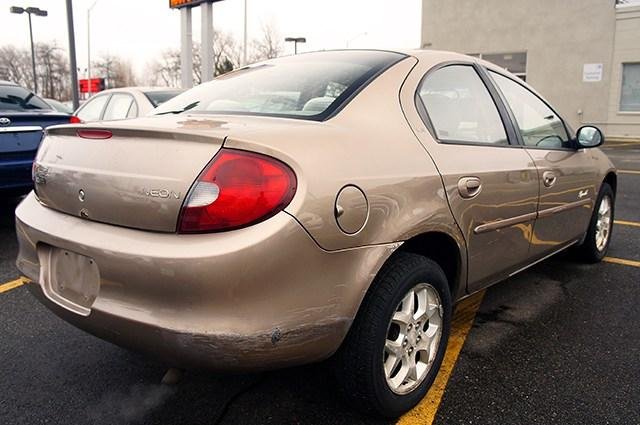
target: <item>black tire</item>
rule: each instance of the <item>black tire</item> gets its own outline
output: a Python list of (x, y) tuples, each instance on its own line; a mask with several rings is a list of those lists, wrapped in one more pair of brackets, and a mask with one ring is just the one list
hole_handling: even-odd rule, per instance
[[(391, 418), (397, 417), (414, 407), (426, 394), (436, 377), (445, 353), (450, 331), (452, 310), (451, 296), (446, 276), (437, 263), (425, 257), (411, 253), (399, 252), (390, 259), (378, 274), (364, 299), (357, 316), (341, 348), (336, 356), (334, 370), (343, 395), (354, 406), (365, 413)], [(391, 317), (396, 312), (396, 308), (410, 290), (420, 283), (429, 283), (438, 293), (442, 307), (441, 334), (438, 348), (432, 365), (422, 382), (407, 394), (399, 395), (393, 392), (387, 383), (383, 365), (383, 354)]]
[[(585, 239), (575, 250), (579, 260), (589, 263), (596, 263), (600, 261), (605, 257), (611, 241), (613, 226), (615, 207), (615, 195), (610, 185), (603, 182), (598, 196), (586, 234)], [(608, 234), (608, 238), (605, 245), (600, 249), (597, 248), (596, 236), (598, 213), (602, 200), (607, 196), (611, 201), (611, 206), (610, 229)]]

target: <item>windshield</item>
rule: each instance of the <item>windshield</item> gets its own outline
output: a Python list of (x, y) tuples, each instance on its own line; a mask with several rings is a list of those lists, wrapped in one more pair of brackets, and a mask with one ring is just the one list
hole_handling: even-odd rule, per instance
[(53, 108), (34, 94), (23, 88), (18, 86), (0, 85), (0, 110), (11, 111), (51, 110)]
[(398, 53), (379, 51), (334, 51), (303, 54), (274, 60), (240, 69), (192, 89), (170, 100), (155, 110), (155, 114), (179, 113), (187, 111), (191, 113), (260, 115), (323, 120), (328, 117), (369, 81), (383, 71), (406, 56)]
[(162, 104), (181, 93), (185, 90), (167, 90), (165, 91), (152, 91), (144, 92), (145, 96), (147, 97), (154, 107), (156, 107)]

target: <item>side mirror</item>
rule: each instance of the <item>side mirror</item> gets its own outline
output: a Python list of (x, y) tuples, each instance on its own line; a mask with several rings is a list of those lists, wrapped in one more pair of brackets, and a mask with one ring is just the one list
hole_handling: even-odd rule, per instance
[(582, 127), (578, 129), (576, 137), (577, 143), (580, 148), (593, 148), (602, 145), (604, 142), (604, 136), (600, 130), (596, 127), (587, 125)]

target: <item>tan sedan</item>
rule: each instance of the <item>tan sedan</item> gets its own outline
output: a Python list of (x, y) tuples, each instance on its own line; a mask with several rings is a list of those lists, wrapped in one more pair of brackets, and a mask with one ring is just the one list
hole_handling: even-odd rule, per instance
[(434, 380), (446, 349), (454, 302), (572, 246), (588, 262), (602, 259), (610, 242), (616, 185), (615, 168), (597, 147), (604, 141), (599, 129), (587, 126), (575, 132), (533, 89), (508, 72), (475, 58), (444, 52), (333, 51), (304, 54), (246, 67), (186, 92), (162, 105), (155, 116), (126, 121), (57, 126), (48, 130), (34, 164), (35, 190), (17, 207), (18, 268), (34, 282), (30, 290), (60, 317), (102, 338), (162, 358), (172, 365), (228, 371), (262, 370), (316, 362), (333, 356), (333, 367), (345, 395), (364, 411), (391, 417), (410, 409), (423, 397)]

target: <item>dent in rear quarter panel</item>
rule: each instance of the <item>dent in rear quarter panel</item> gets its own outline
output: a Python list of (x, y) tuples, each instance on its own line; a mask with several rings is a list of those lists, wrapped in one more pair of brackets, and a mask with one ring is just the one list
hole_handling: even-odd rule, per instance
[[(399, 92), (405, 78), (418, 61), (410, 56), (388, 70), (371, 83), (338, 114), (325, 122), (284, 127), (278, 132), (237, 133), (227, 139), (226, 146), (260, 151), (281, 159), (293, 168), (298, 178), (298, 191), (286, 211), (295, 217), (322, 248), (331, 251), (361, 246), (399, 242), (428, 231), (442, 231), (456, 238), (464, 258), (464, 242), (448, 208), (440, 177), (432, 161), (409, 127), (400, 105)], [(368, 199), (350, 208), (369, 208), (368, 217), (364, 228), (352, 235), (345, 234), (337, 224), (334, 211), (336, 199), (340, 189), (348, 185), (358, 186)]]

